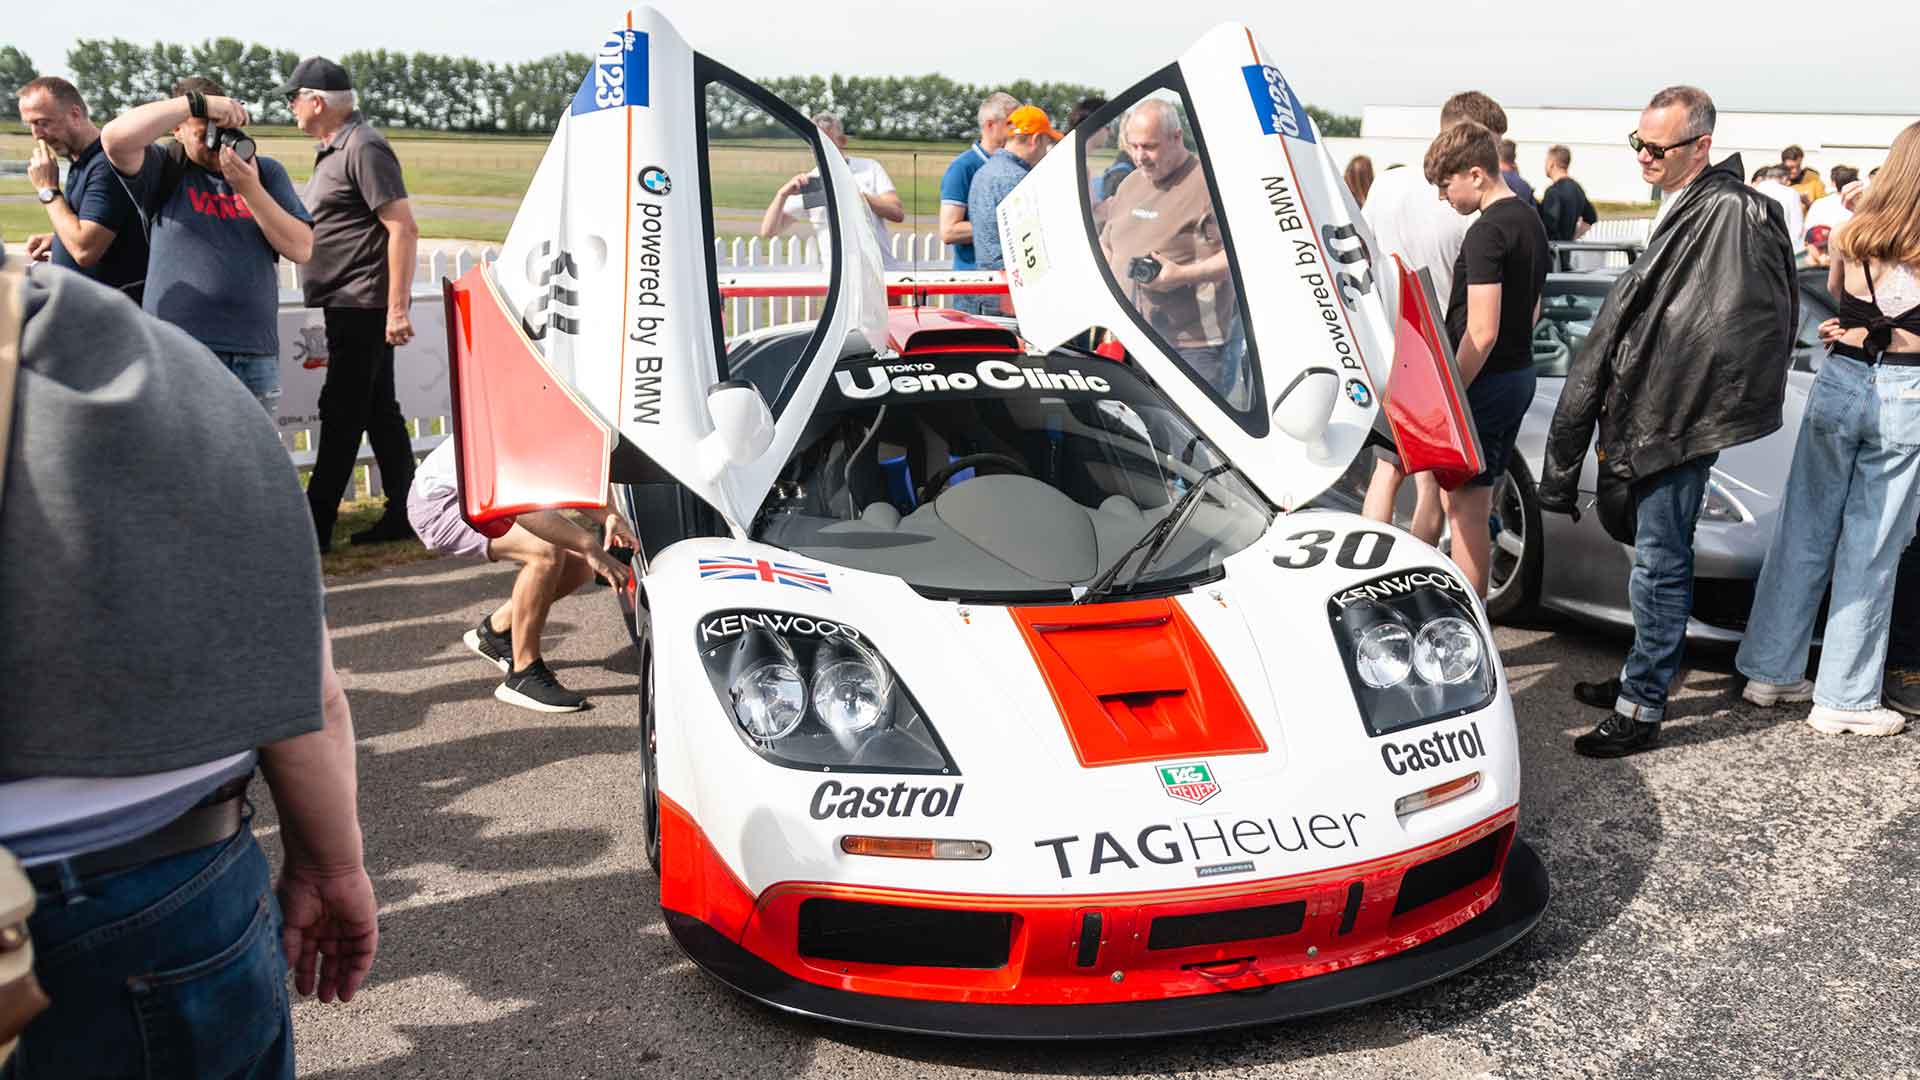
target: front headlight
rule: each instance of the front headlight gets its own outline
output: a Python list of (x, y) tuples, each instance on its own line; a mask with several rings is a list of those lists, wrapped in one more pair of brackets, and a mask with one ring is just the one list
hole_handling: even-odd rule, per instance
[(1370, 734), (1376, 736), (1484, 708), (1496, 691), (1486, 635), (1478, 625), (1466, 585), (1451, 574), (1433, 568), (1395, 573), (1342, 590), (1329, 599), (1328, 610), (1336, 642), (1346, 662), (1361, 716)]
[(872, 643), (854, 627), (808, 616), (761, 610), (737, 609), (709, 614), (697, 626), (696, 643), (711, 683), (741, 740), (769, 762), (786, 767), (822, 771), (957, 774), (957, 768), (925, 715)]

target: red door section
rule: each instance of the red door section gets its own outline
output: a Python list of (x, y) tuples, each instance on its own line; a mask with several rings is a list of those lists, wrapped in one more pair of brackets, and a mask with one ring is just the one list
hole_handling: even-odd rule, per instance
[(1048, 685), (1081, 765), (1090, 767), (1195, 756), (1264, 752), (1268, 747), (1215, 655), (1179, 605), (1168, 598), (1085, 606), (1059, 606), (1009, 609)]
[(1451, 491), (1484, 470), (1484, 460), (1458, 373), (1455, 368), (1425, 281), (1413, 274), (1396, 254), (1393, 258), (1399, 277), (1400, 310), (1395, 323), (1394, 363), (1385, 406), (1405, 473), (1432, 471), (1442, 487)]
[(472, 525), (496, 536), (502, 531), (483, 528), (490, 523), (508, 522), (514, 515), (540, 509), (601, 506), (606, 496), (614, 437), (611, 431), (550, 368), (505, 305), (486, 267), (477, 267), (445, 287), (451, 396), (463, 514)]

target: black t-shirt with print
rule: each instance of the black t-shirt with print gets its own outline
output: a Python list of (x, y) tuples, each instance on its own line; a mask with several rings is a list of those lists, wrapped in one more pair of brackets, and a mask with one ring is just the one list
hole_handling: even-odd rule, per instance
[(1469, 285), (1502, 284), (1499, 333), (1481, 372), (1494, 373), (1524, 370), (1532, 365), (1531, 342), (1534, 309), (1540, 297), (1552, 256), (1539, 213), (1516, 197), (1497, 201), (1483, 211), (1467, 233), (1455, 264), (1447, 315), (1449, 333), (1456, 350), (1465, 336)]

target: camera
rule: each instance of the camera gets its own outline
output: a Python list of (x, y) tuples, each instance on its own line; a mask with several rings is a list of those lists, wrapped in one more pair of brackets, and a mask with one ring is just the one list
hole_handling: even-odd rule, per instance
[(1154, 281), (1162, 271), (1162, 263), (1152, 255), (1132, 257), (1128, 265), (1128, 275), (1131, 280), (1142, 283), (1148, 283)]
[(210, 123), (207, 129), (206, 146), (217, 153), (222, 148), (231, 148), (237, 157), (243, 160), (250, 161), (254, 159), (256, 152), (256, 142), (241, 129), (213, 127)]
[(806, 208), (810, 209), (824, 207), (827, 202), (823, 179), (816, 175), (807, 179), (799, 189), (799, 193)]

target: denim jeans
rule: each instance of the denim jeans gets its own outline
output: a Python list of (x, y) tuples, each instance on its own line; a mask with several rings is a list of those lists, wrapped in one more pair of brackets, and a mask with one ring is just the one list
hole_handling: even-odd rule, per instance
[(1889, 669), (1920, 670), (1920, 538), (1908, 544), (1900, 561), (1896, 575), (1890, 622), (1887, 661)]
[(278, 357), (274, 355), (216, 352), (215, 357), (245, 385), (261, 404), (271, 418), (277, 420), (278, 407), (282, 394)]
[(1632, 482), (1636, 516), (1635, 559), (1628, 584), (1635, 625), (1635, 639), (1620, 673), (1621, 687), (1615, 710), (1647, 724), (1662, 722), (1671, 685), (1681, 666), (1693, 598), (1694, 536), (1714, 458), (1710, 455)]
[(1828, 356), (1815, 380), (1799, 435), (1778, 524), (1760, 576), (1754, 608), (1735, 663), (1748, 678), (1779, 685), (1796, 682), (1805, 676), (1816, 611), (1831, 579), (1832, 599), (1814, 691), (1815, 704), (1850, 712), (1879, 706), (1897, 569), (1914, 536), (1920, 484), (1920, 366), (1872, 366), (1847, 356)]
[(193, 1080), (262, 1080), (294, 1076), (294, 1057), (279, 907), (270, 887), (268, 864), (248, 826), (231, 839), (170, 858), (40, 891), (30, 924), (38, 975), (53, 1005), (26, 1029), (17, 1056), (0, 1074), (6, 1080), (82, 1080), (135, 1077)]

